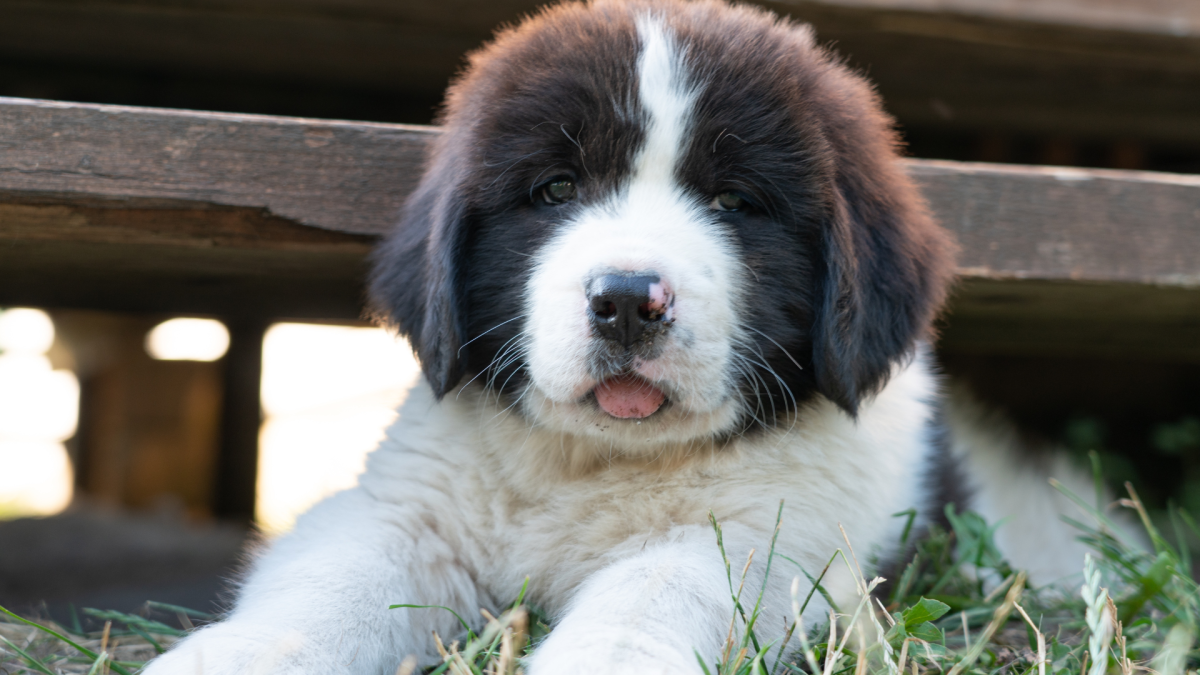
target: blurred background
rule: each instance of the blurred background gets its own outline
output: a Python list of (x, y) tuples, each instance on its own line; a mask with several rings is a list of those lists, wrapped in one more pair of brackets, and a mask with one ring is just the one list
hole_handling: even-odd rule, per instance
[(94, 312), (13, 308), (0, 310), (0, 522), (0, 557), (0, 604), (66, 616), (70, 605), (133, 609), (149, 598), (211, 611), (226, 578), (236, 575), (242, 548), (253, 540), (286, 532), (297, 515), (328, 494), (352, 486), (419, 370), (406, 343), (374, 327), (286, 323), (270, 324), (261, 341), (261, 412), (252, 523), (238, 514), (220, 513), (216, 485), (222, 435), (223, 360), (231, 340), (224, 323), (210, 318), (179, 317), (163, 319)]
[[(210, 610), (221, 600), (222, 579), (235, 576), (244, 544), (288, 530), (295, 515), (329, 492), (351, 485), (418, 371), (407, 345), (362, 322), (298, 323), (286, 316), (255, 319), (111, 313), (64, 307), (0, 308), (0, 604), (62, 615), (72, 605), (134, 609), (147, 598)], [(875, 81), (914, 158), (1200, 173), (1200, 4), (1191, 0), (796, 0), (761, 4), (814, 26), (818, 38)], [(539, 3), (519, 0), (422, 2), (411, 0), (0, 0), (0, 96), (427, 125), (433, 120), (442, 91), (464, 59), (497, 26), (536, 10)], [(1195, 349), (1160, 349), (1152, 337), (1135, 352), (984, 352), (940, 345), (946, 370), (1017, 420), (1032, 439), (1060, 444), (1082, 459), (1097, 450), (1115, 486), (1130, 479), (1159, 514), (1172, 502), (1200, 514), (1200, 366)], [(1186, 325), (1200, 327), (1200, 304), (1193, 289), (1175, 297)]]

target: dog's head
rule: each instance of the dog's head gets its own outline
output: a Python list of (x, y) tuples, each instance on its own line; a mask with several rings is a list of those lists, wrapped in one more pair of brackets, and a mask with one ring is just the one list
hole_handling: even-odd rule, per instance
[(940, 303), (952, 268), (950, 245), (896, 162), (896, 135), (870, 86), (815, 43), (809, 30), (749, 7), (670, 1), (569, 4), (543, 11), (472, 56), (469, 69), (450, 90), (431, 160), (396, 232), (376, 251), (371, 289), (375, 312), (409, 338), (438, 397), (467, 381), (482, 384), (536, 425), (574, 434), (655, 442), (717, 437), (777, 423), (819, 394), (853, 415), (925, 334)]

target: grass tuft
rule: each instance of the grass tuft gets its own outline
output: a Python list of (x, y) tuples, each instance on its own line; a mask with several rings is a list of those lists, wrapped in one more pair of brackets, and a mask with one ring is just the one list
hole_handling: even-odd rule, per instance
[[(714, 663), (695, 655), (704, 675), (1135, 675), (1197, 675), (1200, 668), (1200, 587), (1192, 576), (1188, 537), (1200, 537), (1196, 520), (1181, 508), (1170, 513), (1171, 538), (1156, 528), (1133, 487), (1116, 505), (1136, 512), (1153, 548), (1146, 552), (1127, 541), (1103, 509), (1058, 486), (1059, 490), (1086, 511), (1092, 524), (1075, 521), (1080, 539), (1090, 547), (1079, 591), (1027, 588), (1025, 573), (1011, 568), (992, 541), (995, 529), (976, 514), (946, 507), (948, 528), (931, 527), (927, 536), (911, 542), (915, 511), (896, 514), (909, 519), (900, 545), (912, 554), (885, 596), (883, 578), (865, 578), (848, 539), (814, 578), (801, 568), (811, 587), (801, 598), (801, 577), (792, 581), (793, 616), (781, 639), (767, 643), (757, 631), (766, 585), (776, 557), (796, 563), (775, 549), (783, 511), (781, 502), (766, 559), (764, 580), (751, 604), (745, 583), (754, 551), (737, 574), (725, 551), (721, 524), (710, 514), (718, 554), (725, 565), (733, 608), (724, 647)], [(70, 628), (21, 617), (0, 607), (0, 673), (129, 675), (186, 633), (147, 616), (89, 609), (83, 613), (105, 628), (86, 632), (75, 617)], [(484, 627), (478, 634), (456, 613), (464, 632), (449, 643), (434, 635), (443, 663), (425, 671), (426, 675), (516, 675), (522, 672), (522, 660), (550, 630), (547, 621), (527, 602), (528, 579), (514, 603), (497, 617), (483, 610)], [(846, 612), (834, 605), (820, 582), (838, 557), (857, 581), (858, 599)], [(145, 609), (174, 615), (185, 627), (214, 618), (198, 611), (150, 602)], [(805, 611), (818, 592), (834, 607), (828, 616), (814, 617)], [(397, 675), (411, 675), (417, 671), (415, 660), (398, 655)], [(397, 604), (395, 610), (440, 606)]]

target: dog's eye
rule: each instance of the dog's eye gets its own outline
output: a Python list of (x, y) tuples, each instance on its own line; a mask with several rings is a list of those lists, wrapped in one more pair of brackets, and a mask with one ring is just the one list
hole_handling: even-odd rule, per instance
[(719, 211), (732, 212), (743, 210), (749, 205), (746, 199), (737, 193), (733, 192), (722, 192), (714, 197), (709, 206), (711, 209)]
[(561, 204), (574, 200), (577, 192), (576, 186), (573, 180), (569, 178), (556, 178), (544, 186), (542, 190), (542, 198), (548, 204)]

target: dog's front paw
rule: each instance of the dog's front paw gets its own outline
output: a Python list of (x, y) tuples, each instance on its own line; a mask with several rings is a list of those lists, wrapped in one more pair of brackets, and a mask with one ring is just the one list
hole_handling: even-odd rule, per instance
[(151, 661), (141, 675), (305, 675), (330, 672), (322, 669), (316, 659), (304, 654), (306, 645), (302, 635), (287, 633), (264, 635), (242, 630), (231, 624), (219, 624), (200, 631), (184, 640), (166, 653)]

